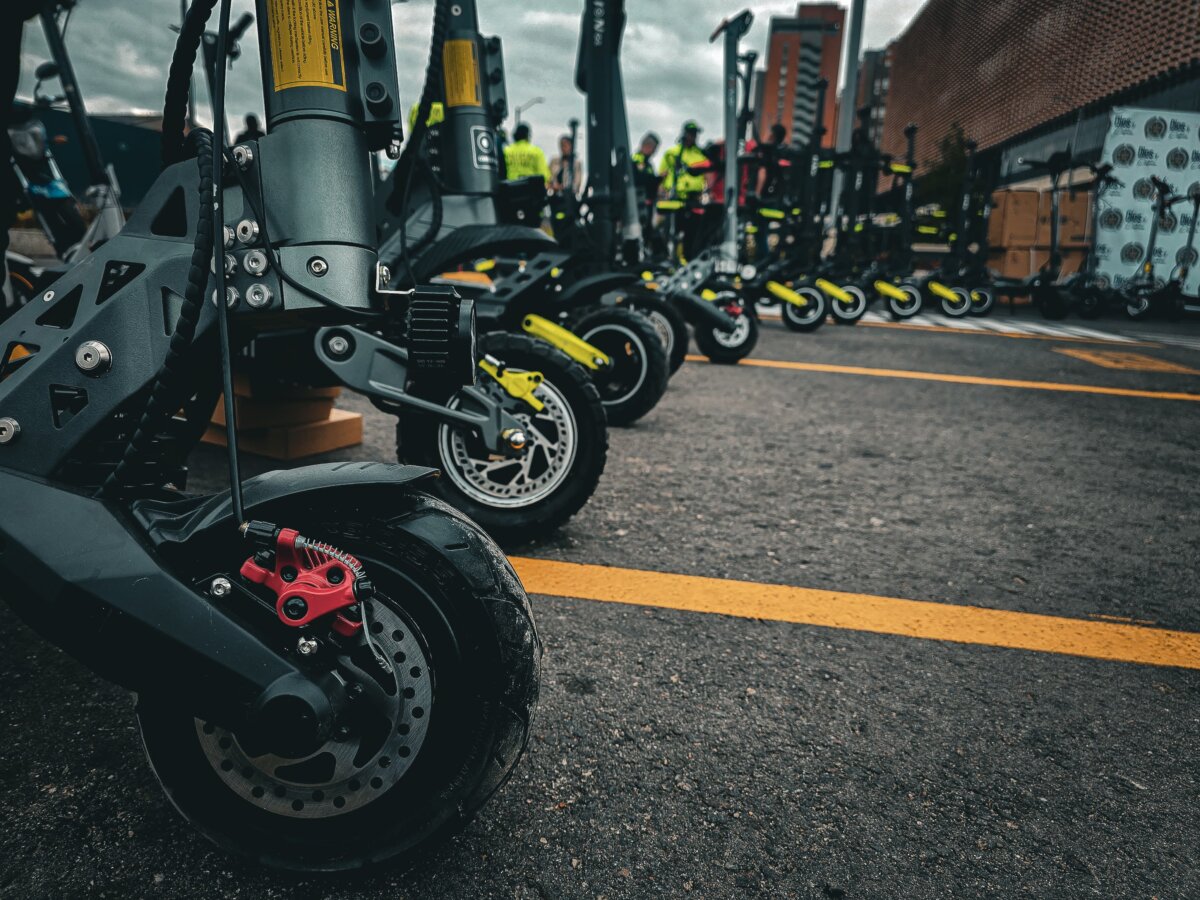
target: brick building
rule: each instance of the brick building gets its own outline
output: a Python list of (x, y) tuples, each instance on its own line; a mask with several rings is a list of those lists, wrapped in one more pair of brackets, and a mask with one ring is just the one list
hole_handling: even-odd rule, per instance
[(894, 44), (882, 144), (884, 151), (903, 152), (903, 128), (909, 121), (919, 124), (917, 155), (922, 164), (937, 161), (939, 143), (956, 123), (987, 152), (998, 180), (1010, 180), (1019, 176), (1018, 157), (1043, 157), (1073, 141), (1076, 154), (1099, 153), (1110, 107), (1117, 104), (1193, 110), (1200, 109), (1200, 3), (1194, 0), (1089, 0), (929, 0)]
[(824, 120), (827, 144), (833, 144), (835, 118), (834, 97), (839, 75), (846, 10), (834, 3), (800, 3), (795, 17), (771, 17), (766, 59), (758, 108), (760, 133), (766, 134), (777, 121), (786, 127), (788, 141), (806, 142), (813, 130), (818, 98), (816, 82), (824, 77), (828, 83)]

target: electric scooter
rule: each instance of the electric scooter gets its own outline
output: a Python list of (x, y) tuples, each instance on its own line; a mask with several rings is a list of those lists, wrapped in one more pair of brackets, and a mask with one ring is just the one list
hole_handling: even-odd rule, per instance
[[(1129, 319), (1140, 320), (1159, 314), (1169, 319), (1177, 319), (1183, 314), (1185, 301), (1182, 288), (1194, 261), (1195, 213), (1200, 206), (1200, 191), (1193, 198), (1175, 193), (1170, 183), (1151, 175), (1154, 194), (1152, 222), (1144, 256), (1135, 276), (1119, 288), (1125, 299), (1125, 309)], [(1173, 218), (1172, 207), (1191, 198), (1194, 207), (1187, 245), (1181, 249), (1176, 265), (1166, 280), (1156, 274), (1158, 258), (1158, 236), (1169, 216)]]
[[(317, 10), (259, 0), (257, 7), (268, 134), (231, 152), (206, 129), (183, 132), (193, 61), (215, 0), (194, 0), (175, 46), (163, 118), (164, 170), (125, 227), (0, 326), (0, 572), (4, 598), (41, 634), (102, 676), (137, 693), (137, 719), (145, 751), (172, 804), (204, 835), (226, 849), (267, 866), (302, 872), (352, 871), (417, 860), (465, 826), (510, 774), (524, 748), (538, 688), (540, 644), (522, 585), (496, 545), (470, 521), (425, 494), (432, 469), (376, 463), (326, 464), (240, 479), (232, 368), (233, 353), (255, 330), (283, 321), (314, 321), (331, 328), (398, 315), (409, 322), (407, 341), (391, 357), (417, 384), (468, 383), (475, 373), (471, 305), (448, 289), (393, 290), (382, 276), (370, 208), (352, 201), (371, 192), (370, 150), (397, 151), (400, 134), (395, 47), (387, 4), (334, 0)], [(224, 391), (231, 488), (211, 495), (185, 494), (186, 457)], [(214, 132), (224, 133), (224, 67), (218, 67)], [(220, 0), (218, 59), (228, 38), (230, 1)]]

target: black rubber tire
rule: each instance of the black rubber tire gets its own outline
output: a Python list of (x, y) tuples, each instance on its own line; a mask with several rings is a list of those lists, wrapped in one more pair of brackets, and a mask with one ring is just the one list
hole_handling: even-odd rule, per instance
[(996, 299), (995, 293), (990, 287), (983, 286), (968, 290), (971, 296), (971, 303), (969, 315), (975, 317), (982, 317), (990, 314), (995, 305)]
[(614, 306), (600, 306), (585, 309), (571, 324), (571, 330), (585, 340), (601, 339), (597, 346), (606, 352), (614, 349), (614, 341), (626, 357), (610, 370), (601, 370), (590, 373), (600, 392), (609, 425), (626, 427), (641, 418), (655, 407), (666, 391), (669, 379), (669, 370), (666, 352), (654, 326), (639, 312)]
[(696, 343), (701, 352), (712, 362), (718, 364), (736, 364), (751, 354), (757, 343), (759, 332), (759, 326), (757, 318), (749, 312), (744, 312), (736, 318), (739, 323), (744, 319), (748, 325), (748, 337), (735, 347), (729, 347), (721, 343), (718, 337), (720, 333), (716, 328), (697, 328), (695, 332)]
[(924, 306), (924, 296), (918, 285), (907, 282), (897, 285), (908, 297), (911, 303), (906, 306), (896, 299), (891, 297), (887, 298), (886, 302), (893, 321), (903, 322), (921, 313)]
[(662, 339), (669, 333), (669, 339), (664, 340), (664, 348), (667, 353), (669, 375), (674, 375), (684, 363), (688, 350), (690, 335), (686, 319), (674, 303), (665, 298), (647, 292), (630, 296), (625, 303), (628, 307), (638, 311), (650, 319)]
[(1067, 317), (1069, 310), (1069, 306), (1063, 293), (1056, 287), (1049, 285), (1035, 290), (1034, 301), (1044, 318), (1050, 320), (1061, 320)]
[(442, 424), (435, 419), (403, 407), (397, 426), (397, 455), (400, 461), (437, 468), (444, 473), (428, 490), (464, 513), (505, 546), (520, 545), (553, 532), (584, 506), (595, 491), (606, 464), (608, 445), (606, 414), (600, 395), (587, 370), (551, 345), (528, 336), (502, 332), (492, 332), (479, 337), (479, 353), (493, 355), (514, 370), (539, 371), (569, 405), (575, 422), (577, 451), (568, 474), (552, 494), (526, 507), (488, 505), (464, 492), (445, 471), (454, 461), (445, 459), (441, 438)]
[(972, 305), (968, 291), (964, 288), (956, 286), (950, 289), (960, 301), (958, 305), (953, 305), (947, 298), (939, 298), (939, 304), (943, 314), (951, 318), (964, 318), (971, 314)]
[(1104, 312), (1105, 302), (1103, 294), (1098, 290), (1086, 287), (1077, 297), (1075, 307), (1076, 311), (1080, 317), (1086, 320), (1094, 320), (1100, 318)]
[[(295, 512), (281, 523), (359, 556), (381, 596), (395, 599), (386, 606), (400, 610), (422, 637), (437, 689), (429, 709), (428, 730), (409, 767), (388, 787), (362, 785), (361, 790), (379, 790), (378, 797), (350, 812), (300, 819), (265, 809), (238, 795), (220, 777), (199, 743), (195, 716), (169, 697), (139, 696), (137, 717), (147, 755), (169, 798), (184, 817), (220, 847), (270, 867), (296, 872), (346, 872), (426, 861), (434, 848), (462, 830), (511, 774), (527, 743), (532, 711), (538, 697), (541, 648), (527, 595), (500, 549), (470, 521), (434, 498), (414, 491), (384, 517), (358, 518), (354, 511), (324, 507)], [(240, 559), (221, 560), (229, 571), (237, 571)]]
[(858, 321), (866, 314), (870, 305), (870, 298), (864, 290), (855, 284), (844, 284), (839, 287), (855, 296), (858, 301), (848, 310), (833, 299), (829, 300), (830, 310), (834, 323), (840, 325), (857, 325)]
[(799, 333), (808, 333), (819, 329), (825, 322), (829, 309), (829, 303), (824, 293), (818, 289), (810, 287), (801, 287), (796, 290), (805, 295), (810, 302), (817, 305), (816, 311), (812, 314), (800, 315), (796, 306), (785, 301), (780, 301), (781, 320), (787, 329)]

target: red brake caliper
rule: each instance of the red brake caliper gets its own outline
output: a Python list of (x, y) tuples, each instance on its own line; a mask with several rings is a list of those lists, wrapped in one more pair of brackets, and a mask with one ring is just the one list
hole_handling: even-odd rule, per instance
[(243, 532), (263, 548), (242, 565), (240, 572), (243, 577), (272, 591), (276, 597), (276, 612), (284, 624), (294, 627), (307, 625), (327, 615), (336, 614), (331, 626), (333, 630), (349, 638), (361, 630), (362, 622), (357, 603), (371, 594), (371, 584), (365, 576), (362, 565), (356, 558), (325, 543), (307, 539), (292, 529), (280, 529), (269, 523), (253, 521), (243, 527)]

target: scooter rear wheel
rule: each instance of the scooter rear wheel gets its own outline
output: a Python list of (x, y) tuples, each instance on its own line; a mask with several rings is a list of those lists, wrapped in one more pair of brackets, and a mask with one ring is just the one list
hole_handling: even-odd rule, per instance
[(714, 304), (727, 312), (735, 321), (734, 332), (727, 333), (715, 328), (696, 327), (695, 334), (697, 347), (711, 362), (719, 364), (735, 364), (750, 355), (757, 343), (759, 328), (756, 316), (744, 306), (737, 294), (731, 291), (725, 291), (718, 294)]
[(995, 303), (995, 294), (990, 288), (984, 287), (978, 287), (969, 290), (970, 302), (970, 315), (979, 317), (988, 315), (992, 309)]
[(610, 425), (621, 426), (632, 424), (653, 409), (666, 391), (669, 378), (667, 354), (656, 330), (646, 317), (634, 310), (604, 306), (585, 313), (572, 327), (572, 331), (610, 357), (613, 365), (592, 373)]
[(869, 302), (865, 292), (858, 285), (846, 284), (840, 288), (852, 297), (849, 303), (836, 298), (832, 299), (830, 305), (830, 310), (836, 324), (845, 325), (855, 325), (867, 312)]
[(902, 320), (912, 318), (921, 312), (924, 300), (919, 288), (915, 285), (905, 282), (895, 286), (906, 295), (906, 300), (892, 297), (887, 298), (889, 310), (895, 320)]
[(950, 289), (954, 296), (954, 301), (947, 297), (940, 298), (940, 304), (943, 314), (953, 318), (961, 318), (970, 314), (972, 303), (969, 292), (961, 287), (954, 287)]
[(687, 353), (690, 335), (686, 319), (676, 306), (665, 298), (651, 294), (646, 295), (640, 294), (635, 297), (629, 297), (626, 304), (630, 308), (643, 314), (653, 326), (663, 344), (668, 360), (669, 374), (673, 375), (683, 365)]
[(785, 301), (780, 301), (782, 322), (790, 330), (797, 332), (809, 332), (814, 331), (823, 325), (828, 311), (828, 305), (824, 293), (812, 287), (802, 286), (794, 289), (807, 301), (806, 306), (800, 307)]
[[(171, 802), (202, 833), (224, 849), (271, 867), (297, 872), (340, 872), (409, 864), (426, 858), (434, 847), (463, 829), (509, 776), (524, 750), (537, 697), (541, 650), (528, 599), (502, 553), (476, 526), (433, 498), (414, 492), (386, 516), (361, 518), (351, 511), (327, 508), (290, 514), (285, 525), (336, 544), (360, 559), (377, 590), (364, 616), (376, 647), (386, 653), (387, 669), (370, 671), (361, 653), (338, 657), (338, 671), (353, 674), (359, 661), (365, 668), (359, 683), (366, 687), (329, 742), (307, 759), (289, 760), (244, 747), (236, 735), (211, 725), (167, 696), (139, 696), (137, 715), (147, 756)], [(236, 572), (241, 560), (232, 557), (221, 564)]]

